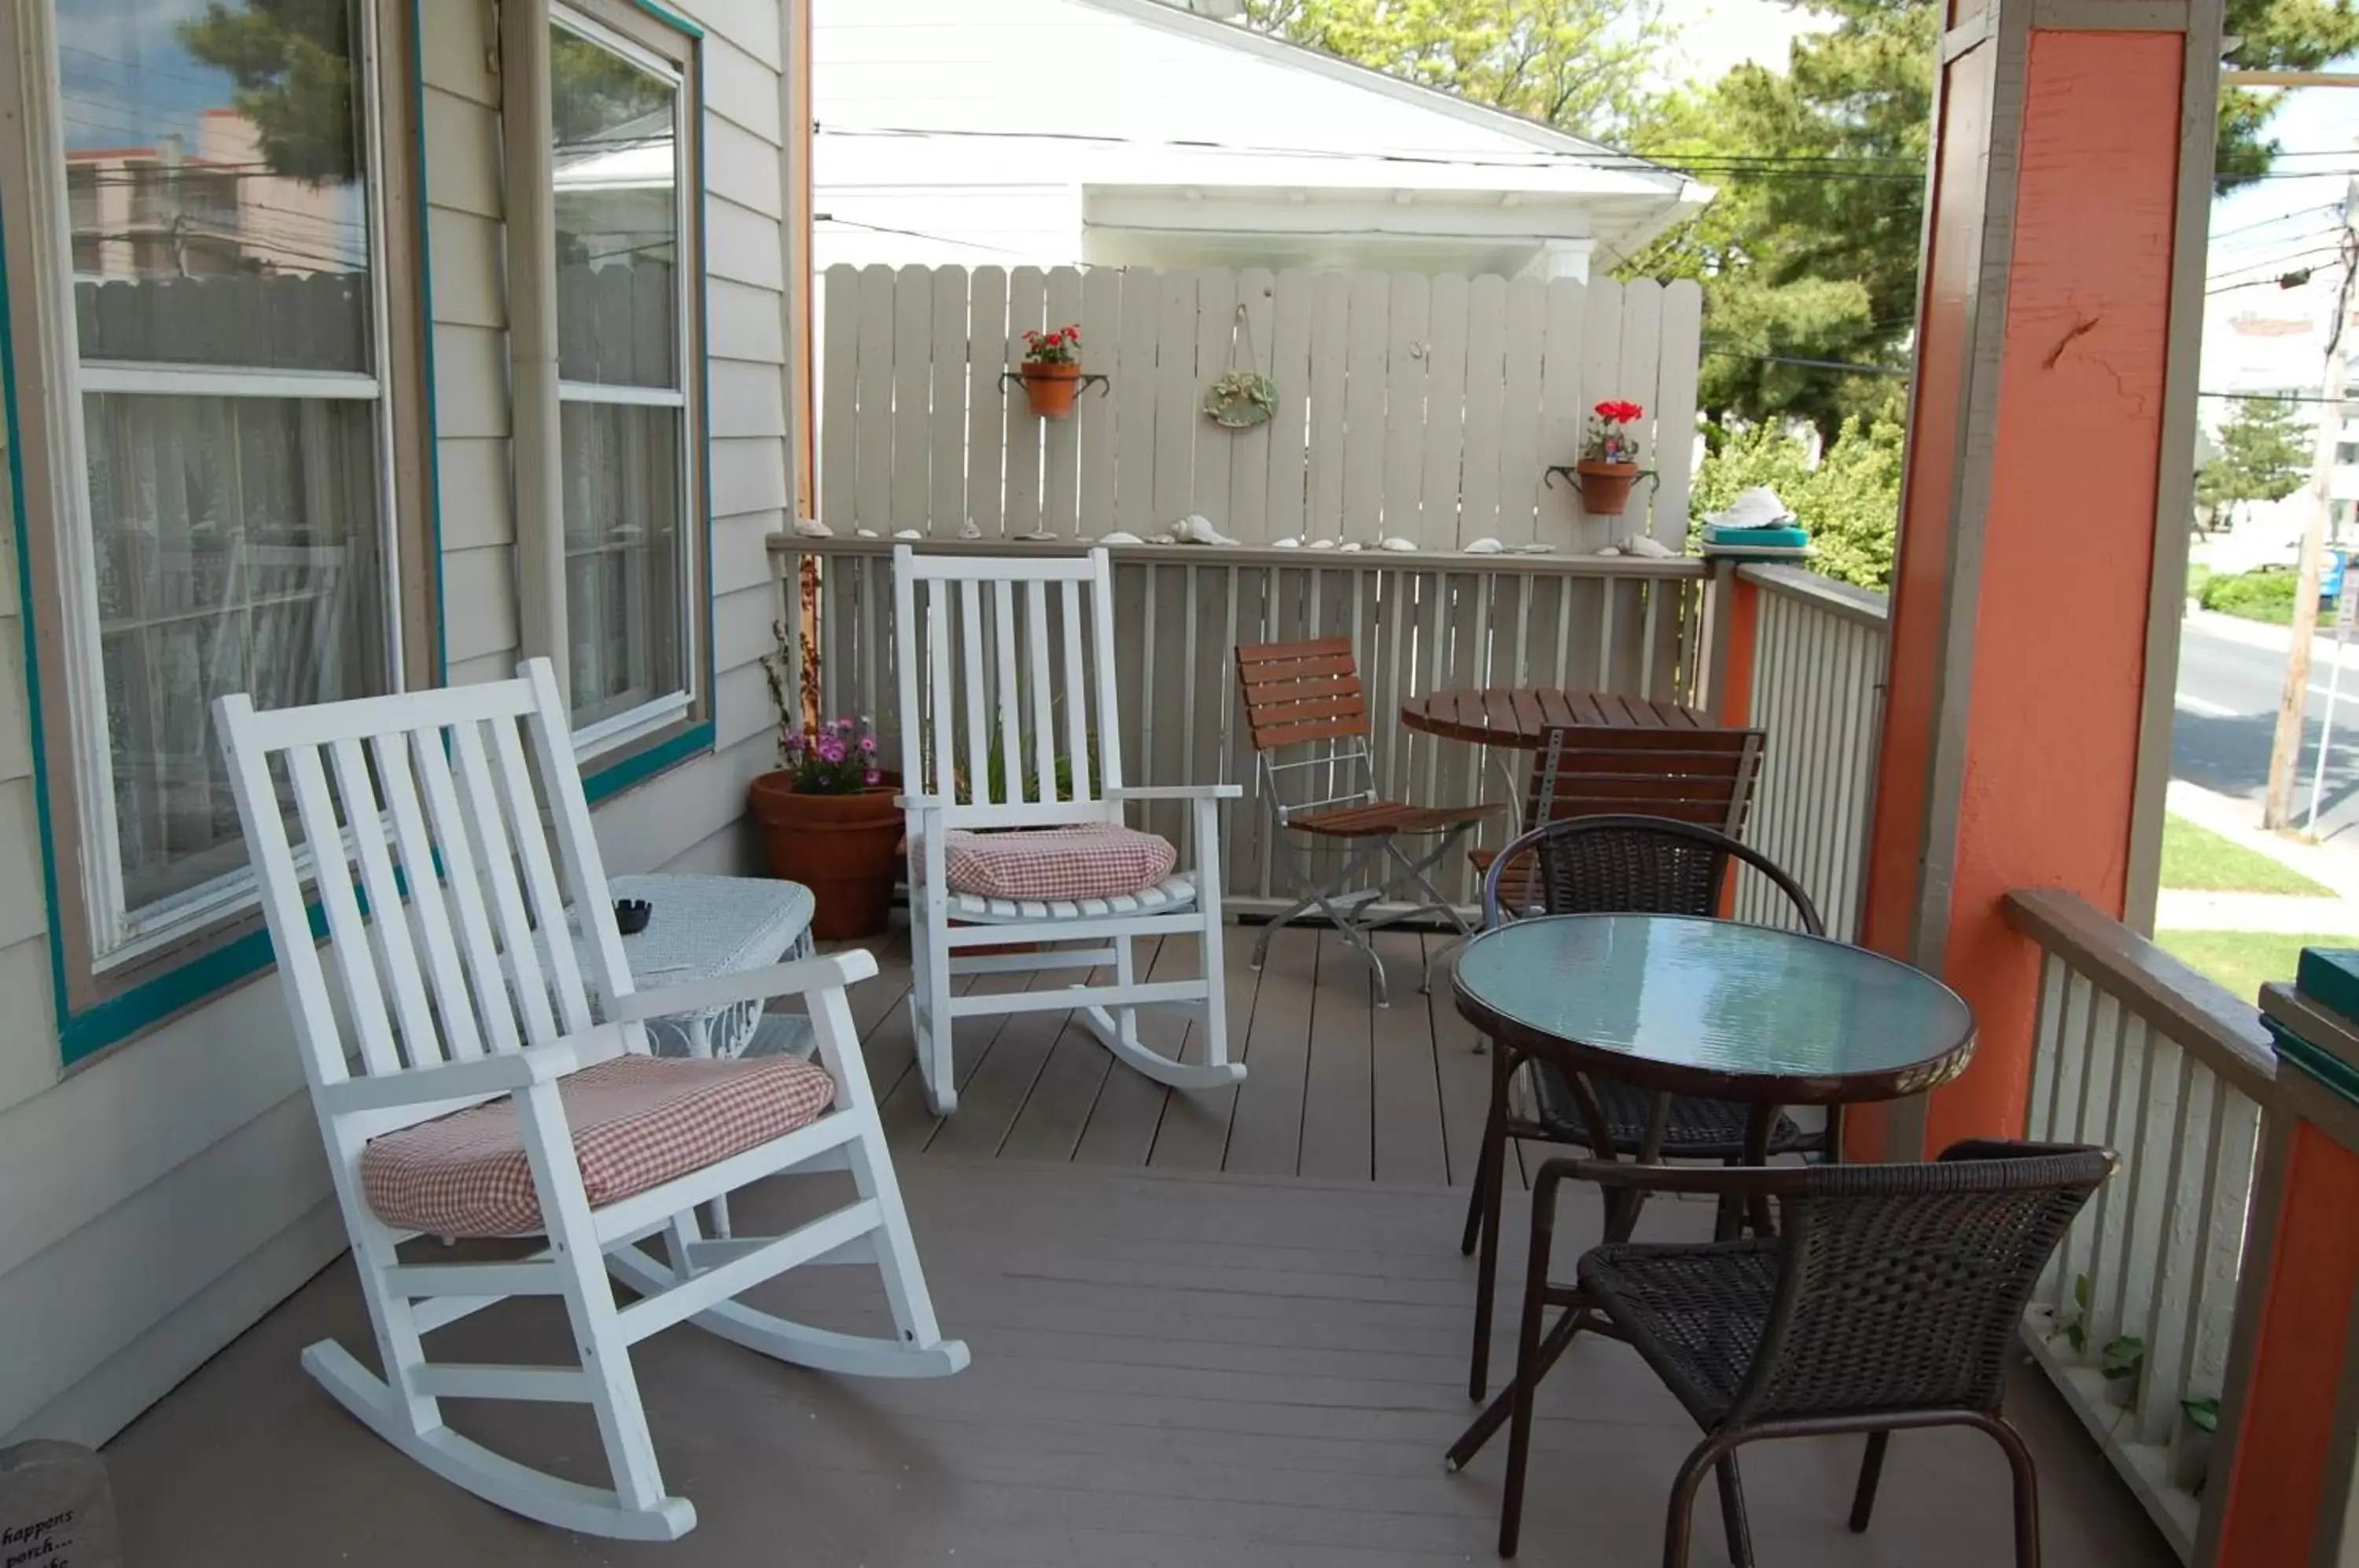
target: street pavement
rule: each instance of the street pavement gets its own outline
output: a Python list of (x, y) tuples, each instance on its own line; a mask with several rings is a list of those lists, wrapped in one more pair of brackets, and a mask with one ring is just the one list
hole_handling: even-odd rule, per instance
[[(2286, 629), (2196, 611), (2182, 623), (2171, 775), (2248, 805), (2252, 821), (2257, 823), (2290, 637)], [(2323, 844), (2359, 857), (2359, 632), (2354, 632), (2340, 672), (2316, 833)], [(2326, 726), (2330, 690), (2337, 686), (2332, 637), (2321, 637), (2312, 659), (2298, 803), (2306, 814), (2321, 733)]]

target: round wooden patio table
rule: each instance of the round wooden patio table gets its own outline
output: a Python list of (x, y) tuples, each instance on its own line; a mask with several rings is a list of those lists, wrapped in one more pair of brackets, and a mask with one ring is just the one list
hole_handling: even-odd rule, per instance
[(1411, 698), (1402, 703), (1399, 718), (1407, 728), (1432, 735), (1495, 747), (1538, 750), (1548, 727), (1567, 725), (1696, 730), (1720, 727), (1707, 713), (1672, 703), (1610, 693), (1545, 688), (1499, 688), (1444, 690)]

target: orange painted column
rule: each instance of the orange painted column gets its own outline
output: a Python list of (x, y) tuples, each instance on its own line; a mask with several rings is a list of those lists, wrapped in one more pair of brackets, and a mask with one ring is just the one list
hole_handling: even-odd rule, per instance
[[(1760, 593), (1757, 585), (1741, 576), (1736, 561), (1723, 560), (1713, 562), (1711, 584), (1712, 637), (1707, 702), (1715, 721), (1727, 728), (1751, 726), (1753, 681), (1757, 649)], [(1733, 874), (1723, 881), (1717, 911), (1721, 919), (1734, 919), (1737, 879)]]
[(2349, 1328), (2359, 1290), (2359, 1157), (2318, 1127), (2305, 1122), (2287, 1133), (2281, 1206), (2255, 1214), (2256, 1225), (2274, 1224), (2267, 1252), (2251, 1366), (2240, 1405), (2226, 1412), (2237, 1433), (2216, 1563), (2242, 1568), (2310, 1568), (2320, 1533), (2341, 1517), (2349, 1476), (2335, 1492), (2328, 1463), (2345, 1401), (2339, 1395), (2348, 1373)]
[(2118, 916), (2124, 912), (2142, 746), (2155, 744), (2147, 700), (2150, 602), (2183, 572), (2183, 540), (2160, 523), (2190, 465), (2193, 333), (2174, 337), (2199, 311), (2219, 5), (2198, 0), (2186, 32), (2127, 30), (2102, 0), (1953, 0), (1940, 96), (1886, 691), (1864, 918), (1864, 941), (1941, 975), (1976, 1008), (1981, 1043), (1969, 1072), (1923, 1105), (1853, 1117), (1854, 1157), (1906, 1157), (1972, 1135), (2019, 1135), (2025, 1122), (2038, 969), (2036, 949), (2004, 923), (2000, 899), (2013, 887), (2064, 887)]

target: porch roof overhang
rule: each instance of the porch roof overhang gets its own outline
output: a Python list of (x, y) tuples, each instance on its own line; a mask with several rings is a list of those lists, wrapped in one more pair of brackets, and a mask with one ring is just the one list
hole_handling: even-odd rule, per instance
[(1571, 170), (1538, 170), (1544, 180), (1503, 189), (1495, 170), (1423, 169), (1405, 180), (1398, 168), (1338, 169), (1324, 160), (1288, 160), (1286, 169), (1257, 169), (1245, 180), (1233, 160), (1217, 179), (1085, 183), (1081, 193), (1087, 260), (1113, 265), (1401, 267), (1516, 275), (1551, 252), (1567, 251), (1613, 266), (1710, 201), (1712, 189), (1681, 180), (1677, 189), (1599, 190), (1594, 181), (1560, 179)]

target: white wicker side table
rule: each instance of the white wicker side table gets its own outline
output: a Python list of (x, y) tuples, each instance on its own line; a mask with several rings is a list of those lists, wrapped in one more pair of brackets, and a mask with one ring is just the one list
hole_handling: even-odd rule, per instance
[[(646, 929), (622, 938), (625, 953), (636, 983), (671, 985), (750, 970), (809, 953), (813, 896), (802, 884), (775, 879), (690, 875), (649, 875), (616, 877), (609, 884), (614, 899), (643, 899), (652, 907)], [(660, 1020), (650, 1026), (660, 1044), (667, 1037), (692, 1056), (737, 1056), (750, 1044), (762, 1018), (763, 1003), (756, 1001), (709, 1012)]]

